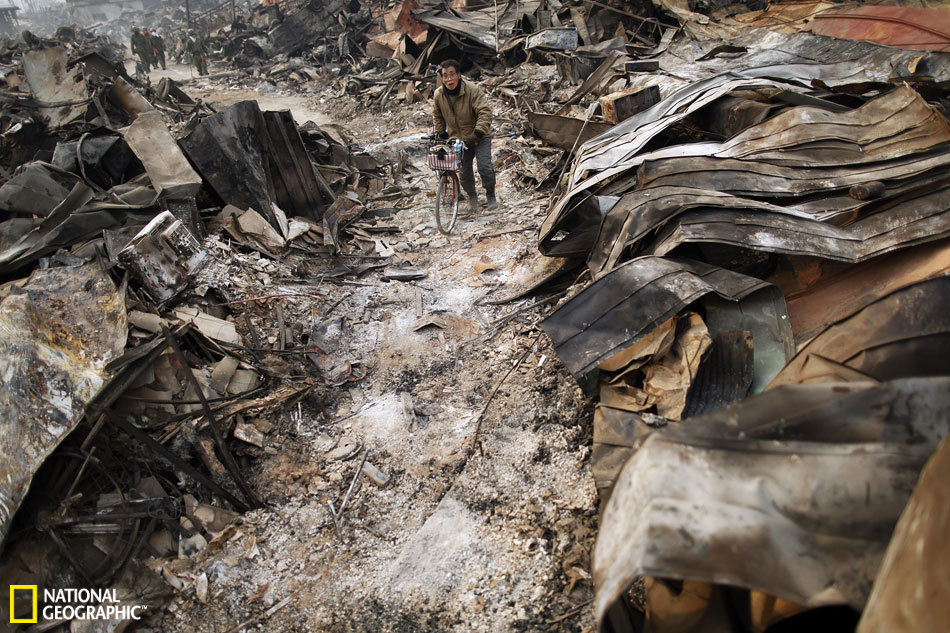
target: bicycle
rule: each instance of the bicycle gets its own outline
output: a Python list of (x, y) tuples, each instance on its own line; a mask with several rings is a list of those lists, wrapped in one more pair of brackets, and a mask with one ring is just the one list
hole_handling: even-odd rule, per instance
[(459, 139), (430, 144), (427, 155), (427, 163), (429, 167), (438, 173), (438, 182), (435, 205), (435, 213), (437, 226), (440, 232), (447, 235), (451, 233), (457, 221), (460, 196), (460, 181), (458, 175), (458, 171), (466, 145)]

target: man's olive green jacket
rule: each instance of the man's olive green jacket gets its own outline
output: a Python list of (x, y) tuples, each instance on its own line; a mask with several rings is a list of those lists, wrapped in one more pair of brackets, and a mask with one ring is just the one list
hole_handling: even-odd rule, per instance
[(478, 86), (464, 78), (460, 78), (460, 89), (453, 105), (450, 101), (443, 85), (436, 89), (433, 99), (433, 115), (434, 133), (439, 134), (447, 131), (450, 137), (465, 139), (482, 138), (490, 135), (492, 120), (492, 114), (486, 95)]

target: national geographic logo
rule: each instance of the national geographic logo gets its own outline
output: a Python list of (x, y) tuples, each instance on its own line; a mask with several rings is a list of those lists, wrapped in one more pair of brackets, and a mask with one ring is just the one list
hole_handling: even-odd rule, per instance
[[(116, 589), (74, 589), (43, 589), (43, 599), (42, 608), (39, 607), (39, 591), (37, 585), (9, 585), (10, 597), (9, 610), (10, 624), (37, 624), (40, 615), (44, 621), (69, 620), (104, 620), (109, 621), (140, 620), (144, 614), (147, 606), (122, 604), (118, 601)], [(27, 614), (27, 598), (30, 605), (29, 614)]]
[[(31, 623), (37, 623), (38, 605), (38, 590), (36, 585), (10, 585), (10, 602), (9, 606), (10, 624)], [(31, 592), (31, 603), (32, 605), (30, 618), (17, 618), (15, 608), (15, 598), (18, 591), (22, 593)]]

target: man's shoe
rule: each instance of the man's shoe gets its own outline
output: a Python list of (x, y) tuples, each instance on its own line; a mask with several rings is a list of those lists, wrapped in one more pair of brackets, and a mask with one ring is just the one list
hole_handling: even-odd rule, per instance
[(499, 206), (497, 201), (495, 197), (488, 197), (486, 204), (486, 209), (489, 211), (496, 210)]
[(477, 198), (475, 197), (469, 197), (467, 205), (467, 211), (466, 215), (472, 216), (476, 214), (478, 205)]

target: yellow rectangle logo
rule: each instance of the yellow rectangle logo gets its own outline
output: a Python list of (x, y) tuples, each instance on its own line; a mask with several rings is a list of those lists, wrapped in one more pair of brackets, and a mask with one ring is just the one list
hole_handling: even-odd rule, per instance
[[(9, 611), (11, 624), (28, 623), (37, 623), (38, 617), (38, 596), (37, 585), (10, 585), (10, 607)], [(32, 615), (31, 619), (19, 619), (15, 617), (15, 592), (18, 590), (28, 590), (32, 592)]]

